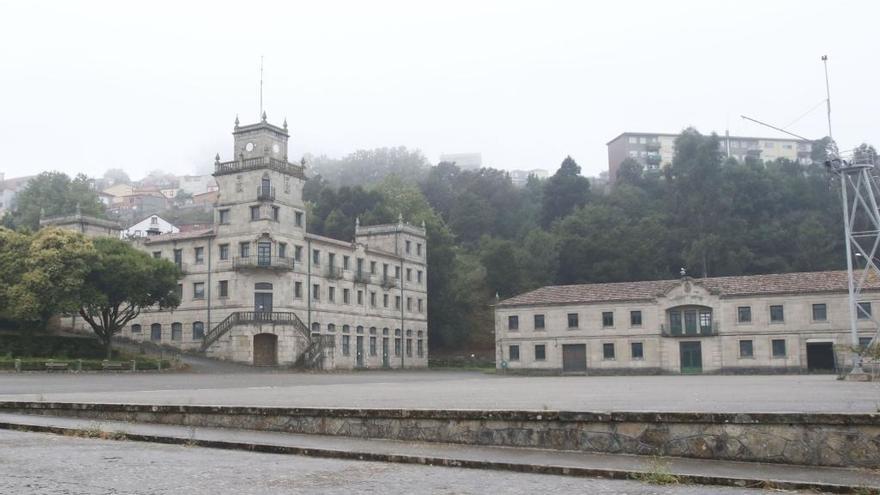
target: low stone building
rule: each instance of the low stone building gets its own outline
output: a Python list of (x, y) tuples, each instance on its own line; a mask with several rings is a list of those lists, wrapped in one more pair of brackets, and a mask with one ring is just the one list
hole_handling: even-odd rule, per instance
[[(786, 372), (829, 371), (845, 367), (853, 346), (850, 330), (846, 271), (834, 271), (765, 275), (612, 283), (544, 287), (500, 302), (495, 306), (496, 367), (522, 371), (566, 372), (596, 374), (635, 373)], [(859, 300), (859, 345), (867, 345), (877, 330), (872, 311), (880, 299), (880, 280), (869, 281)]]
[(355, 227), (355, 239), (340, 240), (307, 233), (308, 211), (301, 195), (306, 178), (304, 165), (287, 162), (288, 129), (286, 121), (282, 127), (268, 123), (264, 114), (261, 123), (241, 126), (235, 119), (233, 161), (216, 160), (214, 176), (219, 187), (213, 225), (197, 230), (134, 238), (135, 245), (157, 258), (172, 260), (184, 274), (178, 286), (182, 304), (173, 311), (144, 310), (123, 332), (122, 337), (204, 351), (210, 356), (258, 365), (295, 364), (325, 369), (427, 367), (427, 251), (425, 227), (406, 224), (401, 216), (396, 224)]

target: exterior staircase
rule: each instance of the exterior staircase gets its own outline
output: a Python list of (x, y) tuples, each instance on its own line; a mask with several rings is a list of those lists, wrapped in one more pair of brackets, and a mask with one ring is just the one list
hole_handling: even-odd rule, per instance
[(309, 329), (294, 312), (269, 312), (239, 311), (232, 313), (205, 334), (200, 350), (204, 353), (216, 342), (236, 325), (255, 323), (269, 323), (293, 326), (304, 338), (307, 344), (305, 349), (296, 361), (298, 365), (311, 369), (320, 369), (323, 363), (325, 340), (320, 334), (312, 334)]

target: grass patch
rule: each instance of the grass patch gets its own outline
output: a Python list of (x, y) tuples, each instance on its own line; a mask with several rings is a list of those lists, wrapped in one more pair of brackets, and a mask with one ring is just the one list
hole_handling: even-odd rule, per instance
[(669, 485), (680, 484), (682, 481), (680, 476), (673, 473), (668, 469), (668, 464), (654, 457), (648, 464), (648, 470), (644, 472), (632, 474), (631, 478), (641, 482), (657, 485)]

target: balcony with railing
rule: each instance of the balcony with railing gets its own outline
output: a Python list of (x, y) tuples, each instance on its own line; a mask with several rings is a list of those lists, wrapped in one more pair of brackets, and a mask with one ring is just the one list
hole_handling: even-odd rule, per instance
[(370, 281), (370, 276), (368, 273), (361, 271), (357, 271), (354, 275), (354, 283), (363, 284), (368, 284)]
[(326, 266), (324, 274), (325, 278), (332, 280), (338, 280), (343, 278), (343, 270), (341, 267), (331, 266)]
[(301, 165), (290, 163), (285, 160), (281, 160), (268, 156), (260, 156), (249, 158), (241, 158), (237, 160), (226, 162), (220, 162), (218, 157), (215, 161), (215, 176), (220, 175), (236, 174), (241, 172), (250, 170), (267, 169), (273, 170), (300, 178), (305, 179), (304, 167)]
[(668, 323), (661, 324), (661, 334), (663, 337), (684, 338), (706, 337), (716, 336), (719, 334), (720, 324), (718, 321), (712, 321), (710, 325), (701, 325), (697, 326), (683, 325), (677, 325), (673, 326)]
[(398, 283), (398, 279), (394, 277), (386, 275), (382, 275), (380, 282), (380, 285), (386, 290), (396, 287)]
[(645, 146), (646, 151), (651, 152), (659, 152), (661, 148), (661, 144), (658, 140), (653, 142), (648, 142)]
[(249, 256), (245, 257), (233, 257), (233, 270), (256, 269), (285, 270), (294, 270), (294, 262), (293, 258), (273, 256)]
[(662, 158), (660, 154), (655, 152), (649, 152), (645, 158), (645, 162), (649, 165), (653, 166), (660, 165)]
[(257, 186), (257, 201), (275, 201), (275, 187), (263, 186)]

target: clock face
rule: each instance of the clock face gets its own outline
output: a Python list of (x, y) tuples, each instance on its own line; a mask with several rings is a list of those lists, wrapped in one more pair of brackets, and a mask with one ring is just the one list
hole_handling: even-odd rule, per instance
[(250, 142), (249, 141), (246, 145), (246, 151), (250, 152), (254, 150), (255, 146), (254, 143)]
[(275, 154), (278, 154), (280, 150), (280, 146), (278, 144), (274, 144), (272, 149)]

